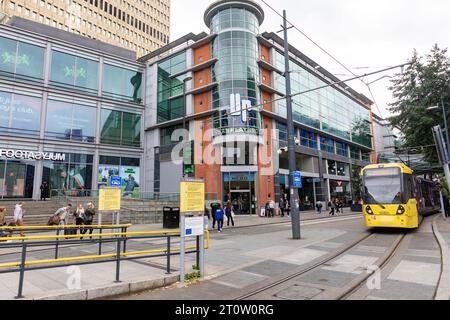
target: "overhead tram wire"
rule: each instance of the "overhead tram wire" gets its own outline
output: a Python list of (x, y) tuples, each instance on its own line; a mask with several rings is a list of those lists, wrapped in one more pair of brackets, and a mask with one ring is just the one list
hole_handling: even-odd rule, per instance
[[(327, 55), (351, 74), (356, 77), (357, 75), (342, 63), (330, 53), (305, 33), (301, 30), (294, 24), (288, 20), (286, 20), (291, 26), (293, 28), (296, 30), (316, 46)], [(279, 16), (284, 19), (283, 15), (274, 8), (264, 0), (259, 0), (263, 3)], [(377, 109), (381, 116), (382, 113), (376, 101), (374, 101), (374, 103)], [(369, 84), (368, 84), (361, 79), (359, 77), (359, 79), (364, 85), (368, 87), (370, 93), (370, 88)], [(373, 100), (375, 100), (372, 93), (371, 93)]]

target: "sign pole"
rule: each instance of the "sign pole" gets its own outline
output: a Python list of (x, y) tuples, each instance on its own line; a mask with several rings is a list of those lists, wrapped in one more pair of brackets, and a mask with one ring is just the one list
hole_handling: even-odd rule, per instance
[(185, 284), (185, 215), (181, 213), (180, 218), (180, 280), (181, 284)]

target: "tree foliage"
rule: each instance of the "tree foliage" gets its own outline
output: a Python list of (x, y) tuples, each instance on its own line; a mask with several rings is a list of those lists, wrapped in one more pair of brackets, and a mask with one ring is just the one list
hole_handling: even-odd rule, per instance
[(436, 147), (426, 147), (434, 144), (432, 132), (432, 127), (443, 123), (442, 109), (436, 110), (427, 110), (428, 107), (439, 105), (441, 107), (441, 97), (443, 100), (447, 110), (448, 122), (450, 119), (450, 59), (447, 55), (447, 49), (440, 49), (436, 44), (429, 54), (421, 58), (415, 49), (413, 55), (410, 61), (411, 65), (407, 66), (403, 73), (396, 74), (389, 89), (393, 92), (394, 102), (390, 104), (389, 110), (393, 115), (389, 120), (393, 126), (398, 127), (404, 135), (404, 139), (402, 148), (416, 148), (420, 146), (426, 146), (422, 148), (418, 150), (425, 155), (425, 160), (431, 163), (437, 163), (437, 158)]

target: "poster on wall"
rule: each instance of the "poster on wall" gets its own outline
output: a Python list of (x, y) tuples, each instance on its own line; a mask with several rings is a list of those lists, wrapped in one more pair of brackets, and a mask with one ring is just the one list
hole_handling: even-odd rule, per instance
[(110, 177), (114, 176), (118, 176), (120, 175), (119, 168), (118, 166), (108, 165), (101, 165), (99, 166), (98, 177), (98, 182), (99, 190), (101, 187), (105, 187), (109, 186), (110, 181)]
[(120, 176), (122, 179), (123, 197), (138, 197), (140, 192), (140, 167), (122, 166), (120, 169)]

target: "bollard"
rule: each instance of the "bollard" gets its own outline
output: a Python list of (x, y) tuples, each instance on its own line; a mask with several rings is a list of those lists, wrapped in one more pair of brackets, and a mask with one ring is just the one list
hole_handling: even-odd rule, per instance
[(121, 249), (121, 244), (120, 246), (121, 239), (119, 236), (117, 239), (116, 256), (116, 280), (115, 282), (117, 283), (121, 282), (120, 279), (120, 267)]
[(23, 294), (23, 286), (25, 269), (26, 255), (27, 246), (26, 243), (23, 242), (22, 247), (22, 253), (20, 269), (20, 276), (19, 281), (18, 294), (15, 298), (15, 299), (19, 299), (24, 298)]
[(171, 261), (171, 237), (169, 236), (167, 236), (167, 270), (166, 274), (171, 274), (171, 265), (170, 267)]
[[(99, 255), (103, 254), (102, 253), (102, 238), (100, 235), (99, 240)], [(102, 234), (103, 229), (100, 228), (99, 233), (100, 234)]]
[[(58, 259), (59, 245), (59, 238), (56, 239), (55, 250), (55, 259)], [(59, 236), (60, 234), (60, 228), (59, 230), (58, 228), (57, 233), (56, 235)]]
[(196, 239), (196, 265), (199, 269), (200, 267), (200, 236), (197, 236)]

